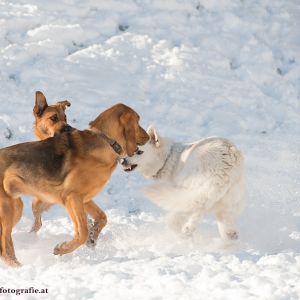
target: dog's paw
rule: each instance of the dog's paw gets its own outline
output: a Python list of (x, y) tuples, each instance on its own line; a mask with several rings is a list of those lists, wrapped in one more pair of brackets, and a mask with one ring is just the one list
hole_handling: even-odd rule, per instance
[(192, 235), (195, 230), (195, 226), (192, 224), (188, 222), (184, 224), (181, 229), (181, 234), (182, 232), (183, 236), (188, 237)]
[(226, 236), (228, 240), (237, 240), (239, 238), (238, 233), (234, 230), (229, 230), (231, 231), (226, 231)]
[(66, 242), (62, 242), (64, 243), (57, 244), (55, 248), (54, 249), (53, 254), (56, 255), (62, 255), (66, 253), (64, 246), (68, 243)]
[(9, 265), (14, 268), (17, 268), (22, 266), (22, 264), (20, 262), (16, 261), (12, 261), (8, 263), (10, 264)]
[(95, 249), (96, 245), (97, 244), (95, 240), (91, 238), (88, 238), (87, 243), (86, 241), (86, 245), (88, 248)]
[(6, 256), (1, 258), (5, 261), (5, 263), (11, 267), (15, 268), (23, 266), (22, 265), (15, 257), (13, 258), (9, 256), (8, 257)]

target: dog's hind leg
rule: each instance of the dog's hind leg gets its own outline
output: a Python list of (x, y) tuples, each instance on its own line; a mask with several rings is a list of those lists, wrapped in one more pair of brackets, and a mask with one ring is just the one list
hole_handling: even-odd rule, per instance
[(14, 201), (14, 209), (13, 226), (14, 226), (18, 223), (21, 218), (23, 211), (23, 203), (21, 199), (20, 198), (11, 199)]
[(74, 239), (68, 242), (64, 242), (56, 246), (54, 250), (54, 255), (62, 255), (73, 251), (80, 246), (86, 242), (88, 237), (87, 218), (84, 208), (83, 202), (81, 197), (74, 193), (67, 196), (65, 200), (65, 206), (74, 225), (75, 233)]
[(245, 204), (244, 201), (244, 187), (243, 178), (241, 177), (239, 181), (232, 185), (224, 196), (220, 201), (215, 204), (214, 209), (215, 214), (217, 219), (218, 229), (221, 237), (226, 240), (234, 240), (238, 239), (238, 232), (236, 222), (237, 218), (243, 209)]
[(94, 223), (89, 226), (89, 236), (86, 245), (91, 248), (94, 248), (96, 245), (96, 243), (100, 233), (107, 223), (107, 219), (106, 214), (102, 211), (100, 207), (97, 206), (95, 202), (91, 201), (88, 201), (90, 202), (84, 204), (84, 208), (87, 213), (94, 219)]
[[(20, 266), (20, 264), (17, 259), (15, 255), (14, 247), (11, 234), (12, 234), (12, 230), (14, 223), (18, 221), (20, 214), (14, 214), (15, 206), (15, 202), (14, 204), (15, 199), (13, 199), (7, 196), (4, 191), (0, 191), (0, 209), (1, 231), (1, 255), (4, 260), (6, 264), (13, 267)], [(20, 201), (19, 204), (16, 204), (17, 206), (20, 205)]]
[(238, 239), (238, 230), (236, 229), (236, 225), (235, 218), (230, 212), (226, 211), (221, 211), (216, 213), (217, 223), (219, 232), (222, 239), (227, 240), (234, 240)]
[(216, 210), (215, 213), (216, 216), (219, 233), (222, 239), (227, 240), (234, 240), (238, 239), (238, 232), (236, 224), (236, 220), (238, 213), (237, 214), (237, 209), (234, 205), (230, 205), (229, 199), (228, 197), (232, 194), (228, 193), (221, 201), (218, 205)]
[(38, 232), (42, 225), (42, 221), (41, 216), (43, 212), (48, 211), (48, 210), (53, 204), (45, 202), (37, 198), (34, 198), (32, 202), (32, 210), (34, 217), (34, 224), (33, 224), (31, 229), (30, 232)]
[(182, 225), (181, 229), (181, 233), (185, 236), (189, 236), (194, 232), (196, 228), (203, 216), (203, 210), (201, 209), (202, 210), (198, 209), (200, 210), (196, 210), (192, 213), (190, 215), (187, 219), (185, 223)]

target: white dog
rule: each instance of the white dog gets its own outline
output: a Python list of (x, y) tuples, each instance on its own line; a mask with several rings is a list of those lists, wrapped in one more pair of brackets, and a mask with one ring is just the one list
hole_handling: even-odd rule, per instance
[(145, 195), (160, 207), (171, 213), (170, 224), (173, 229), (185, 235), (190, 235), (195, 229), (202, 216), (207, 212), (212, 212), (216, 215), (219, 232), (222, 238), (233, 240), (239, 238), (236, 226), (236, 219), (244, 207), (244, 186), (243, 181), (244, 173), (243, 158), (241, 152), (228, 139), (213, 137), (205, 139), (189, 144), (178, 143), (166, 138), (160, 137), (154, 127), (149, 127), (148, 132), (150, 139), (148, 143), (140, 147), (134, 156), (123, 159), (121, 163), (125, 171), (139, 170), (145, 177), (154, 179), (155, 183), (145, 188)]

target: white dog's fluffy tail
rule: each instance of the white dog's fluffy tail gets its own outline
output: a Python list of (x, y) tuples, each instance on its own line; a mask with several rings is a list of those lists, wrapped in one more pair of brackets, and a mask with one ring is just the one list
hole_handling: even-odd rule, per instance
[(145, 195), (157, 205), (162, 208), (168, 211), (178, 211), (182, 212), (187, 211), (191, 211), (195, 205), (194, 200), (197, 196), (197, 192), (199, 195), (199, 191), (182, 188), (178, 188), (170, 184), (163, 183), (165, 184), (156, 184), (148, 186), (144, 189)]

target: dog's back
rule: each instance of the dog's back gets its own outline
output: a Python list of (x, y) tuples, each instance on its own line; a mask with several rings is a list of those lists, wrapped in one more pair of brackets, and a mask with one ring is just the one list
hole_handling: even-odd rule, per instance
[(185, 145), (177, 143), (172, 146), (178, 148), (168, 159), (168, 163), (164, 167), (173, 166), (172, 170), (164, 173), (167, 177), (162, 180), (158, 180), (155, 184), (145, 189), (146, 195), (153, 200), (164, 209), (176, 211), (191, 211), (197, 207), (201, 207), (205, 210), (209, 210), (219, 201), (224, 197), (231, 187), (242, 180), (244, 171), (243, 160), (242, 154), (233, 143), (226, 139), (213, 137), (209, 138)]
[[(199, 183), (202, 186), (207, 180), (207, 178), (214, 178), (216, 184), (220, 185), (228, 180), (236, 180), (241, 174), (243, 166), (243, 158), (241, 152), (237, 149), (235, 145), (228, 140), (223, 138), (212, 137), (190, 144), (186, 145), (180, 157), (180, 166), (181, 170), (177, 175), (183, 179), (187, 177), (189, 181), (194, 178), (196, 180), (192, 180), (196, 187)], [(193, 185), (190, 181), (189, 188)]]
[(197, 195), (197, 190), (201, 191), (201, 194), (213, 201), (217, 201), (222, 198), (234, 182), (235, 183), (243, 173), (243, 158), (240, 152), (233, 143), (226, 139), (213, 137), (190, 144), (186, 145), (180, 156), (180, 161), (178, 165), (176, 174), (173, 173), (175, 184), (194, 191)]

